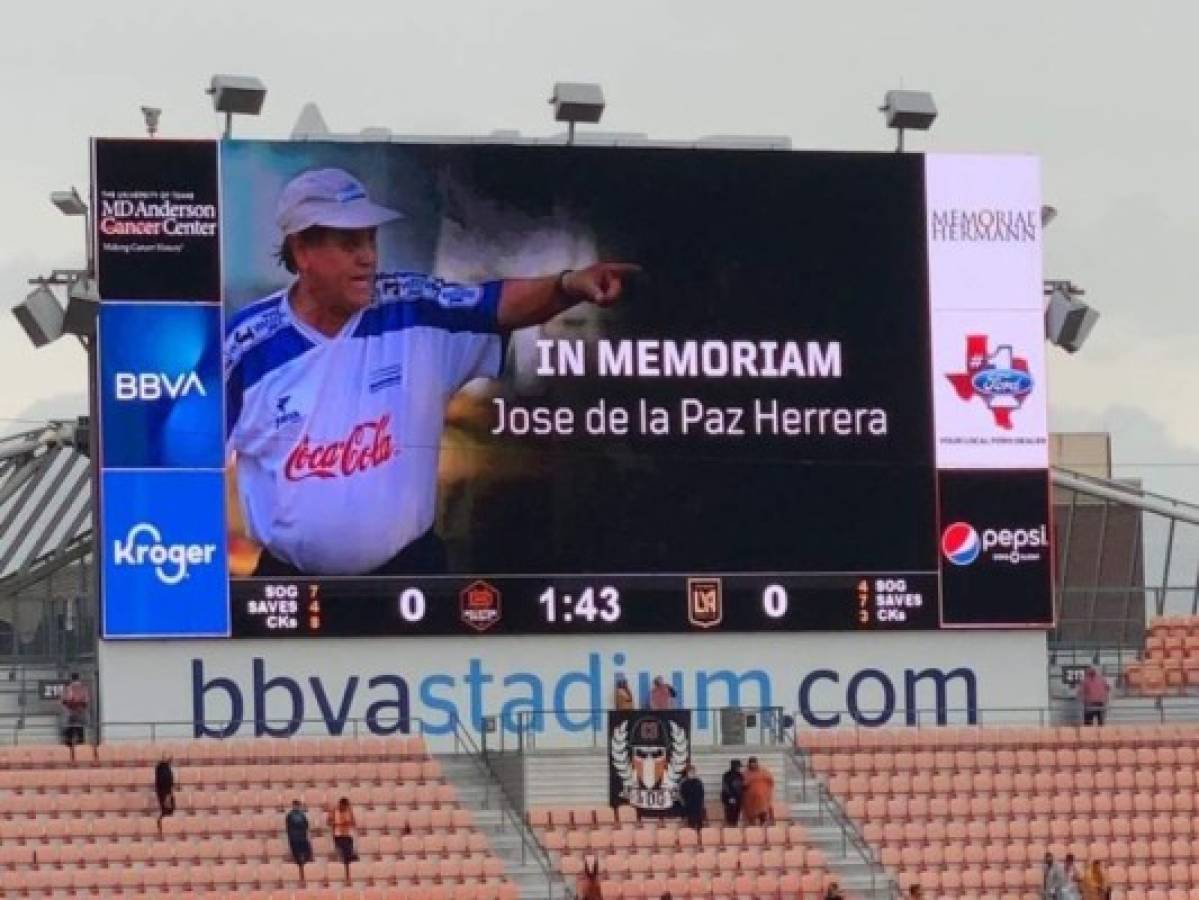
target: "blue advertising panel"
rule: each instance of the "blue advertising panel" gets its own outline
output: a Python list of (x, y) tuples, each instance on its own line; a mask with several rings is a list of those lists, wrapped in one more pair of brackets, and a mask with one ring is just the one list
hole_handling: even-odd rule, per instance
[(204, 304), (118, 303), (103, 303), (100, 313), (102, 466), (106, 468), (222, 468), (224, 459), (220, 343), (220, 306)]
[(103, 503), (103, 621), (105, 638), (228, 636), (229, 616), (223, 473), (218, 471), (104, 472), (102, 481)]

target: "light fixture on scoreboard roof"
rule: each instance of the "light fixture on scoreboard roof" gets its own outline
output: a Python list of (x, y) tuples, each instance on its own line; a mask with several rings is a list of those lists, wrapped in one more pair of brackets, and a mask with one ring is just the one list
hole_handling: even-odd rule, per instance
[(79, 194), (76, 188), (72, 187), (69, 191), (53, 191), (50, 195), (50, 200), (64, 215), (73, 216), (87, 215), (88, 207)]
[(884, 115), (887, 127), (896, 129), (898, 133), (897, 152), (903, 152), (904, 131), (909, 129), (928, 131), (937, 117), (937, 109), (931, 93), (919, 91), (893, 90), (885, 94), (883, 105), (879, 109)]
[(549, 103), (553, 106), (555, 121), (568, 123), (567, 144), (574, 144), (576, 122), (595, 124), (600, 121), (605, 107), (605, 102), (601, 85), (593, 83), (565, 82), (556, 82)]
[(232, 115), (260, 115), (267, 91), (262, 81), (255, 76), (235, 75), (213, 75), (207, 93), (212, 96), (214, 110), (225, 114), (225, 126), (224, 135), (226, 139), (232, 137)]
[(156, 136), (159, 128), (159, 123), (162, 111), (161, 108), (142, 105), (140, 109), (148, 136), (152, 138)]

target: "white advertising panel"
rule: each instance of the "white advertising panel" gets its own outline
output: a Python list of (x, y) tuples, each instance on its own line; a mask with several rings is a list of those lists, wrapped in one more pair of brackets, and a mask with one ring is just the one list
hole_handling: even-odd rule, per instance
[(930, 317), (933, 354), (932, 370), (937, 469), (1012, 469), (1045, 468), (1048, 464), (1047, 392), (1045, 386), (1041, 212), (1039, 163), (1034, 157), (931, 155), (926, 158), (926, 182)]
[(933, 386), (937, 465), (942, 469), (981, 469), (1046, 468), (1048, 464), (1047, 392), (1045, 382), (1045, 341), (1041, 315), (1021, 312), (932, 310)]
[(453, 747), (455, 718), (477, 737), (486, 716), (498, 716), (497, 726), (510, 734), (534, 711), (548, 711), (533, 720), (539, 748), (577, 745), (600, 733), (616, 675), (623, 672), (637, 697), (646, 697), (653, 677), (661, 674), (676, 688), (679, 706), (696, 709), (695, 727), (701, 735), (717, 717), (705, 711), (728, 706), (781, 708), (801, 728), (980, 722), (1036, 721), (1048, 692), (1045, 637), (1040, 631), (946, 634), (928, 633), (783, 635), (751, 639), (736, 635), (571, 637), (510, 637), (476, 640), (327, 639), (315, 653), (311, 643), (272, 641), (104, 642), (101, 646), (101, 715), (107, 739), (148, 737), (153, 722), (155, 737), (424, 733), (434, 747)]
[(930, 296), (933, 309), (980, 310), (1026, 310), (1040, 314), (1043, 309), (1039, 161), (1033, 156), (935, 155), (926, 156), (926, 206), (930, 270)]

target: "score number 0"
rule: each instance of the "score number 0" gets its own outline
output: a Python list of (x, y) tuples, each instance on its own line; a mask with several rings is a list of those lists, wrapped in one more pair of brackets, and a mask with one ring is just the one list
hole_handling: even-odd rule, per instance
[(776, 583), (771, 583), (764, 588), (762, 594), (762, 604), (765, 615), (772, 619), (780, 619), (786, 616), (789, 606), (789, 596), (785, 587)]

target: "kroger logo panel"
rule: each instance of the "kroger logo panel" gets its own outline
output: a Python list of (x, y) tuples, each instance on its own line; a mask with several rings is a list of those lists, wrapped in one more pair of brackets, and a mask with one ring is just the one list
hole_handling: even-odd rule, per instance
[(189, 577), (191, 567), (213, 565), (217, 547), (216, 543), (166, 543), (159, 529), (151, 523), (139, 522), (131, 527), (125, 537), (114, 541), (112, 565), (136, 568), (152, 568), (157, 580), (168, 586), (179, 584)]

